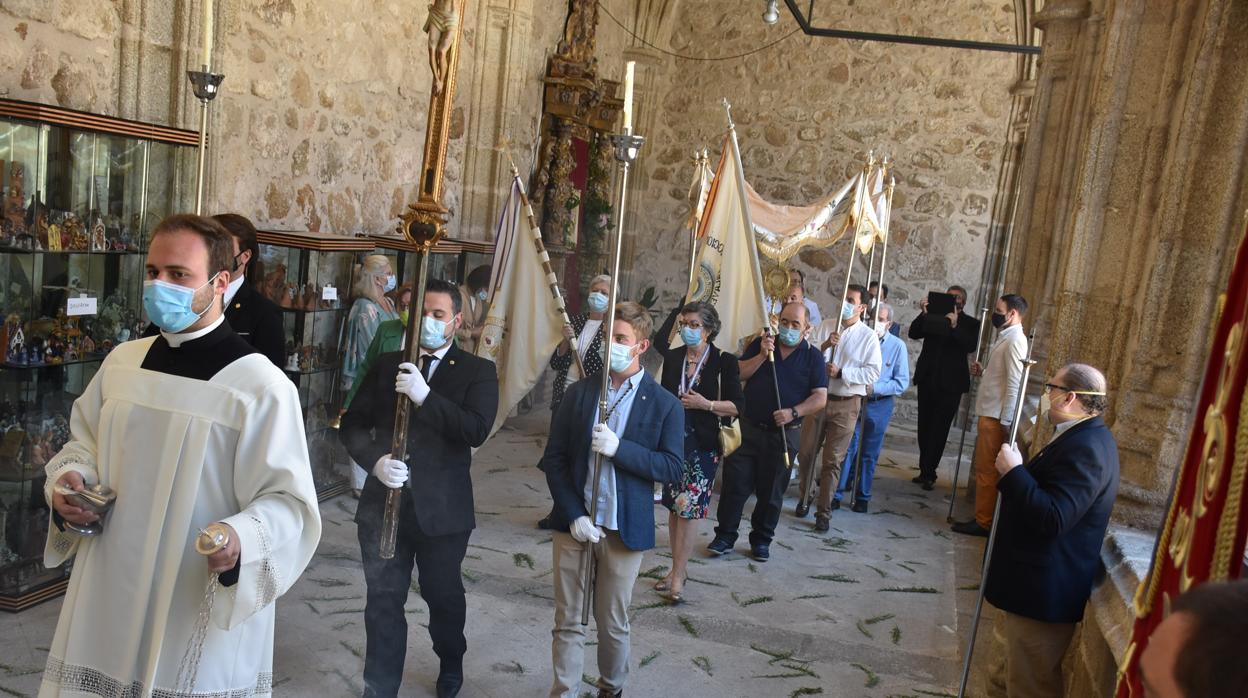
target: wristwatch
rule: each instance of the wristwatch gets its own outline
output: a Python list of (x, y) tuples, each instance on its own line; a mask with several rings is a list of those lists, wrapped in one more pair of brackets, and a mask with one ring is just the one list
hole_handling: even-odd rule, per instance
[(800, 415), (795, 407), (791, 407), (790, 410), (793, 420), (797, 420), (800, 419)]

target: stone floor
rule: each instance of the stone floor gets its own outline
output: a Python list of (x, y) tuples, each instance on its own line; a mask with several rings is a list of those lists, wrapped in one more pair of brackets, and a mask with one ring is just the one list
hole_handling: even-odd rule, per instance
[[(911, 483), (915, 454), (885, 448), (869, 515), (838, 511), (826, 536), (811, 533), (810, 522), (793, 518), (790, 498), (768, 563), (755, 563), (738, 552), (722, 559), (694, 558), (684, 605), (666, 606), (650, 586), (667, 568), (665, 510), (656, 505), (660, 547), (646, 554), (632, 602), (632, 658), (628, 694), (646, 696), (788, 697), (812, 695), (891, 698), (956, 695), (964, 639), (975, 601), (983, 539), (969, 539), (947, 532), (948, 469), (936, 491), (924, 492)], [(520, 419), (514, 420), (478, 453), (474, 465), (478, 521), (463, 572), (469, 596), (465, 696), (542, 696), (548, 688), (552, 613), (550, 535), (533, 527), (550, 501), (537, 467), (545, 419)], [(318, 555), (298, 583), (279, 601), (274, 693), (286, 696), (359, 696), (362, 689), (364, 588), (352, 515), (355, 503), (348, 495), (323, 504), (325, 527)], [(34, 696), (60, 603), (51, 602), (19, 614), (0, 616), (0, 695)], [(403, 695), (430, 696), (437, 665), (422, 624), (428, 609), (415, 593), (407, 605), (411, 629)], [(592, 650), (586, 654), (586, 693), (596, 674)], [(988, 655), (986, 630), (977, 651)], [(709, 541), (712, 523), (705, 523), (702, 540)]]

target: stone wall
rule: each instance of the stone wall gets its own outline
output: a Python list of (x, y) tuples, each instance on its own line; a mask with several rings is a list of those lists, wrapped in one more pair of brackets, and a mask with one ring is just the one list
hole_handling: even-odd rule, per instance
[[(267, 228), (320, 230), (342, 234), (390, 232), (406, 204), (414, 200), (431, 82), (422, 27), (427, 13), (423, 3), (376, 3), (366, 13), (352, 0), (217, 0), (214, 70), (227, 76), (213, 107), (206, 210), (239, 210)], [(200, 0), (6, 0), (0, 6), (0, 89), (6, 96), (188, 128), (198, 128), (198, 109), (183, 78), (186, 67), (200, 63)], [(503, 157), (493, 148), (503, 134), (515, 138), (518, 166), (529, 169), (528, 142), (536, 131), (545, 58), (561, 35), (567, 0), (466, 0), (460, 68), (446, 174), (446, 204), (453, 212), (450, 234), (473, 239), (488, 239), (510, 177)], [(600, 32), (600, 50), (619, 57), (624, 34), (611, 25)], [(619, 77), (618, 60), (603, 60), (604, 72)], [(626, 0), (607, 3), (622, 15)]]
[[(1011, 55), (807, 37), (799, 33), (768, 49), (733, 61), (690, 61), (661, 56), (662, 74), (651, 107), (658, 112), (640, 164), (646, 179), (634, 200), (634, 273), (624, 281), (629, 292), (639, 297), (647, 286), (655, 285), (664, 311), (675, 303), (687, 280), (687, 236), (680, 228), (688, 213), (686, 198), (692, 173), (691, 156), (695, 148), (710, 147), (714, 166), (727, 125), (721, 100), (727, 96), (733, 104), (746, 178), (764, 197), (776, 203), (808, 204), (826, 195), (860, 169), (869, 149), (894, 157), (897, 184), (886, 282), (899, 319), (907, 323), (917, 312), (917, 302), (927, 291), (958, 282), (976, 294), (990, 218), (989, 205), (1001, 166), (1016, 59)], [(669, 49), (675, 53), (706, 58), (743, 53), (783, 37), (797, 26), (786, 10), (779, 25), (768, 27), (759, 19), (759, 8), (704, 0), (685, 0), (674, 18)], [(999, 42), (1014, 42), (1014, 15), (1008, 3), (948, 3), (921, 31)], [(807, 250), (792, 262), (807, 274), (808, 293), (826, 311), (838, 304), (845, 277), (848, 247), (843, 243), (828, 249)], [(897, 25), (882, 25), (866, 17), (853, 19), (855, 29), (918, 31), (902, 12)], [(865, 278), (865, 263), (859, 262), (855, 283)], [(902, 408), (903, 419), (913, 417), (911, 405)], [(912, 342), (912, 361), (920, 347)]]

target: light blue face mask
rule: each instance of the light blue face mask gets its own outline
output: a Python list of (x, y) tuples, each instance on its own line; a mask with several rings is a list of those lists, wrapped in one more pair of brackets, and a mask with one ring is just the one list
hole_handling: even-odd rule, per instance
[(610, 370), (617, 373), (621, 373), (629, 368), (633, 361), (633, 357), (631, 353), (633, 346), (611, 343)]
[(446, 334), (447, 322), (425, 315), (422, 319), (420, 342), (421, 347), (431, 351), (439, 348), (445, 344), (447, 340)]
[(802, 330), (795, 328), (782, 328), (779, 329), (778, 335), (781, 342), (787, 346), (794, 347), (801, 341)]
[(384, 292), (388, 293), (396, 288), (397, 284), (397, 280), (394, 274), (388, 274), (384, 287)]
[(702, 340), (702, 330), (685, 327), (680, 330), (682, 340), (686, 346), (691, 347), (698, 346)]
[(143, 300), (144, 308), (150, 321), (162, 330), (171, 333), (179, 333), (193, 324), (212, 308), (212, 302), (200, 312), (193, 311), (193, 299), (198, 290), (212, 284), (218, 275), (214, 275), (209, 281), (200, 287), (193, 289), (156, 279), (144, 281)]
[(844, 301), (841, 313), (841, 320), (848, 320), (853, 316), (856, 306), (848, 301)]
[(586, 300), (591, 311), (596, 312), (604, 312), (607, 308), (609, 299), (606, 295), (599, 292), (591, 292)]

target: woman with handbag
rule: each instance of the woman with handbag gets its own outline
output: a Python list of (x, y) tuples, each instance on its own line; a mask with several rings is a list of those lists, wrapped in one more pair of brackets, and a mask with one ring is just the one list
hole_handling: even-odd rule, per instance
[[(712, 343), (720, 328), (720, 319), (714, 307), (707, 302), (688, 303), (680, 310), (678, 326), (682, 346), (663, 350), (662, 386), (680, 398), (685, 409), (685, 460), (683, 481), (664, 485), (663, 503), (669, 510), (669, 537), (672, 550), (672, 569), (666, 577), (655, 584), (655, 589), (666, 594), (673, 603), (682, 602), (688, 560), (697, 536), (698, 521), (707, 517), (713, 484), (718, 466), (729, 451), (741, 442), (735, 419), (742, 405), (743, 396), (736, 355), (718, 350)], [(666, 332), (657, 342), (660, 348), (668, 346), (668, 336)]]

